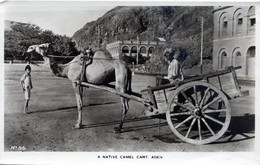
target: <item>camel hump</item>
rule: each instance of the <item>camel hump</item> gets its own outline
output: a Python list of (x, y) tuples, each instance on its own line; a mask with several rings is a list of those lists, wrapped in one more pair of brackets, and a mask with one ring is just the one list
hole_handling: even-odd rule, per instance
[(97, 59), (100, 58), (106, 59), (110, 59), (113, 57), (108, 53), (103, 52), (105, 51), (96, 51), (93, 57), (94, 59), (97, 58)]

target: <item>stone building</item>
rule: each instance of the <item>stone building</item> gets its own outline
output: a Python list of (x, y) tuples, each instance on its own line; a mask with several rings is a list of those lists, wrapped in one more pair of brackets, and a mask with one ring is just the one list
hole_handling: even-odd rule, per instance
[(255, 79), (255, 37), (256, 23), (255, 6), (219, 6), (214, 8), (214, 29), (213, 52), (213, 69), (217, 70), (224, 68), (228, 66), (242, 66), (242, 69), (236, 71), (239, 78), (248, 79)]
[(145, 41), (133, 40), (117, 41), (110, 43), (106, 45), (106, 49), (111, 53), (113, 57), (117, 58), (121, 58), (124, 55), (129, 56), (135, 56), (138, 64), (138, 57), (141, 53), (142, 56), (148, 57), (153, 55), (154, 53), (155, 55), (158, 48), (159, 47), (165, 44), (166, 44), (166, 40), (162, 38), (158, 38), (157, 41)]

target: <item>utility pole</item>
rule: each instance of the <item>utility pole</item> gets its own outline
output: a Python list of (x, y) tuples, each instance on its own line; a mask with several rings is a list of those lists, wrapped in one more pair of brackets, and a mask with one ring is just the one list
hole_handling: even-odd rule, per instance
[(136, 62), (137, 66), (139, 62), (139, 43), (140, 39), (139, 38), (139, 33), (137, 36), (137, 51)]
[(201, 75), (203, 72), (203, 29), (204, 19), (205, 18), (201, 17), (201, 57), (200, 62), (201, 66), (200, 70), (201, 68)]
[(101, 45), (100, 41), (101, 43), (101, 36), (100, 36), (102, 32), (103, 29), (102, 28), (99, 24), (96, 28), (97, 38), (97, 39), (98, 48), (100, 48), (100, 43)]
[(104, 31), (104, 35), (103, 48), (104, 50), (106, 48), (107, 42), (108, 36), (107, 38), (108, 34), (105, 29)]
[(115, 36), (115, 41), (119, 40), (118, 39), (118, 35), (117, 37), (118, 33), (118, 26), (116, 21), (116, 25)]

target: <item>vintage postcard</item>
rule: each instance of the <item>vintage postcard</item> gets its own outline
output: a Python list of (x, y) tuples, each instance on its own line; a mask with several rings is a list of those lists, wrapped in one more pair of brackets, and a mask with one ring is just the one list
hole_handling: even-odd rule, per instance
[(90, 162), (94, 164), (101, 164), (105, 162), (109, 164), (125, 163), (130, 164), (142, 162), (146, 164), (175, 162), (188, 164), (192, 163), (235, 164), (259, 164), (259, 130), (259, 117), (257, 100), (259, 91), (257, 84), (259, 64), (257, 53), (259, 30), (258, 16), (259, 12), (257, 3), (219, 3), (186, 2), (112, 1), (4, 1), (0, 3), (1, 11), (1, 110), (0, 164), (65, 164)]

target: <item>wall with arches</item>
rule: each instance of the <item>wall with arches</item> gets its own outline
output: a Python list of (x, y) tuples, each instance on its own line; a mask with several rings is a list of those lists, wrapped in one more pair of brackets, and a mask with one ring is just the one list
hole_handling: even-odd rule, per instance
[(137, 54), (137, 52), (139, 53), (143, 56), (149, 57), (152, 56), (155, 50), (155, 46), (145, 45), (135, 46), (137, 45), (122, 45), (121, 48), (122, 46), (121, 50), (123, 55), (132, 56)]
[(256, 24), (255, 7), (253, 6), (243, 6), (241, 7), (237, 6), (233, 7), (231, 6), (229, 7), (215, 7), (214, 14), (214, 39), (223, 38), (227, 38), (235, 36), (241, 36), (255, 33), (255, 22)]
[(106, 48), (111, 54), (114, 58), (122, 58), (122, 56), (132, 56), (136, 58), (138, 64), (138, 59), (140, 56), (141, 55), (145, 57), (150, 57), (154, 55), (159, 47), (166, 44), (166, 42), (158, 41), (118, 41), (111, 43), (107, 44)]
[(222, 69), (228, 66), (242, 66), (242, 69), (236, 71), (238, 76), (242, 78), (254, 79), (255, 71), (254, 65), (255, 59), (255, 12), (255, 6), (228, 6), (226, 7), (215, 7), (213, 12), (214, 14), (214, 29), (213, 52), (213, 69), (217, 70)]

